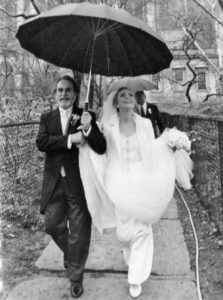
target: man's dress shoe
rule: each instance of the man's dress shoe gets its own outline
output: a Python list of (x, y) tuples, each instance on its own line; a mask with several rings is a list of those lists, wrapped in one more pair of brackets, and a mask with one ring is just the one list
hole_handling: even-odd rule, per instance
[(82, 284), (72, 283), (71, 284), (71, 296), (74, 298), (78, 298), (82, 295), (84, 290), (83, 291), (83, 287)]

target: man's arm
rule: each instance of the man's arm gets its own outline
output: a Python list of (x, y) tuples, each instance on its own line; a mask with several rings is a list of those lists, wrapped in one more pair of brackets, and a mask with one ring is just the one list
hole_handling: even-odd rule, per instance
[(99, 154), (104, 154), (106, 150), (106, 141), (103, 135), (100, 131), (96, 123), (97, 122), (92, 122), (91, 125), (91, 129), (89, 134), (86, 138), (88, 142), (88, 143), (93, 150)]
[(83, 132), (84, 135), (89, 145), (93, 150), (99, 154), (101, 154), (105, 153), (106, 149), (106, 141), (103, 135), (100, 131), (97, 125), (96, 120), (95, 114), (94, 114), (91, 112), (84, 112), (81, 118), (81, 125)]
[(46, 114), (42, 114), (40, 120), (40, 124), (39, 129), (36, 140), (36, 144), (38, 149), (43, 152), (57, 151), (67, 149), (68, 137), (68, 136), (59, 135), (55, 136), (54, 135), (50, 135), (46, 118)]
[(153, 105), (153, 111), (156, 122), (160, 132), (161, 133), (164, 131), (165, 127), (161, 118), (160, 115), (159, 111), (156, 105)]

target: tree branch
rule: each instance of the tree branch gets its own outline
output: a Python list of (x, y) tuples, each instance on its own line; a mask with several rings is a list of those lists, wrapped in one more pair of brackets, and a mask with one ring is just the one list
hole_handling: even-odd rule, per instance
[(36, 14), (30, 15), (21, 14), (13, 15), (8, 12), (1, 7), (0, 6), (0, 11), (1, 11), (7, 15), (7, 16), (15, 18), (21, 17), (25, 19), (29, 19), (36, 16)]
[(8, 27), (0, 27), (0, 31), (3, 30), (7, 30), (12, 32), (15, 33), (15, 32), (12, 28)]
[(196, 0), (193, 0), (194, 4), (195, 3), (212, 18), (222, 26), (223, 26), (223, 23), (220, 21), (211, 13), (201, 4)]
[(37, 13), (38, 14), (40, 14), (41, 13), (35, 2), (35, 0), (30, 0), (33, 6)]
[(204, 102), (208, 101), (209, 97), (214, 96), (223, 96), (223, 94), (219, 93), (213, 93), (211, 94), (207, 94), (205, 98), (202, 102)]
[(183, 25), (182, 26), (182, 27), (186, 35), (187, 36), (192, 39), (193, 39), (193, 42), (196, 47), (200, 52), (202, 55), (213, 68), (220, 74), (220, 70), (214, 65), (206, 54), (205, 52), (198, 43), (195, 39), (195, 36), (192, 35), (192, 32)]

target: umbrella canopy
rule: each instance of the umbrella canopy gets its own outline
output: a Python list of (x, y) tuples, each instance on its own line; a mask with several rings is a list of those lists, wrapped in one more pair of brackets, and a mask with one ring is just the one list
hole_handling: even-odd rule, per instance
[(128, 88), (134, 92), (140, 91), (147, 90), (157, 89), (157, 86), (151, 82), (142, 78), (138, 77), (125, 77), (111, 84), (111, 85), (108, 90), (109, 93), (113, 91), (117, 90), (123, 87), (124, 87)]
[(126, 10), (112, 8), (104, 4), (100, 5), (84, 2), (86, 3), (75, 4), (71, 3), (58, 6), (27, 21), (20, 26), (16, 35), (22, 47), (32, 53), (39, 58), (54, 64), (60, 67), (69, 68), (85, 73), (91, 72), (97, 74), (108, 76), (136, 76), (144, 74), (154, 74), (168, 67), (173, 57), (166, 45), (159, 35), (143, 22), (132, 16)]

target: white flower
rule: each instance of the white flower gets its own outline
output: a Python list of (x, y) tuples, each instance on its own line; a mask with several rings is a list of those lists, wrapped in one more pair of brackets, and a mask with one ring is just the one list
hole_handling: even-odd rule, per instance
[(189, 152), (191, 149), (191, 142), (188, 137), (186, 133), (181, 131), (174, 127), (175, 128), (170, 129), (166, 129), (161, 136), (169, 147), (174, 148), (175, 148), (178, 150), (184, 149), (185, 150)]
[(81, 118), (78, 114), (73, 114), (72, 113), (70, 122), (72, 126), (75, 126), (76, 122)]

